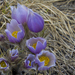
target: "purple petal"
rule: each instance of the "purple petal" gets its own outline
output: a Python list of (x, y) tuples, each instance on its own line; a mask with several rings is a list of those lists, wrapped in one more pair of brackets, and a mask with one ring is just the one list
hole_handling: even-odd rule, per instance
[(11, 11), (13, 9), (12, 14), (12, 18), (17, 20), (19, 24), (20, 23), (25, 23), (27, 20), (29, 12), (29, 9), (26, 7), (22, 5), (21, 6), (18, 2), (17, 7), (17, 9), (15, 8), (11, 8)]
[(11, 33), (15, 31), (20, 31), (19, 26), (18, 28), (18, 24), (16, 20), (12, 19), (10, 23), (11, 24), (7, 23), (7, 28)]
[(14, 9), (16, 8), (14, 6), (10, 6), (12, 12)]
[(44, 48), (43, 44), (39, 41), (38, 40), (36, 47), (36, 53), (39, 53), (43, 48), (44, 50)]
[(16, 43), (15, 42), (14, 38), (13, 40), (11, 36), (12, 36), (10, 32), (9, 32), (7, 28), (5, 31), (10, 42)]
[[(47, 44), (45, 39), (44, 39), (40, 37), (34, 38), (35, 37), (31, 38), (30, 39), (26, 41), (26, 44), (30, 51), (36, 54), (38, 54), (41, 50), (46, 48), (46, 44)], [(37, 43), (36, 48), (37, 49), (35, 49), (31, 46), (35, 43)]]
[(30, 12), (27, 23), (29, 29), (33, 32), (39, 32), (43, 29), (44, 25), (44, 21), (42, 17), (38, 14), (34, 12), (33, 13), (30, 9)]
[(45, 50), (47, 44), (46, 40), (44, 38), (38, 37), (37, 38), (43, 45)]
[(25, 32), (23, 27), (20, 23), (20, 25), (18, 25), (21, 30), (19, 33), (18, 31), (17, 38), (18, 39), (20, 40), (24, 38), (25, 34)]
[(28, 47), (29, 49), (32, 53), (36, 53), (36, 50), (31, 46)]
[(7, 28), (11, 33), (15, 30), (14, 29), (13, 30), (11, 26), (8, 22), (7, 24)]
[[(42, 50), (39, 54), (36, 55), (35, 61), (38, 65), (39, 64), (38, 70), (48, 70), (50, 67), (55, 66), (56, 59), (54, 54), (49, 52), (50, 51), (46, 51)], [(43, 55), (48, 56), (48, 57), (50, 60), (49, 64), (46, 66), (44, 66), (44, 62), (45, 61), (40, 62), (39, 57)], [(43, 65), (39, 65), (42, 63)]]
[(10, 23), (11, 28), (15, 30), (13, 31), (20, 31), (20, 28), (18, 26), (18, 22), (14, 19), (12, 19)]
[(35, 59), (35, 55), (31, 54), (29, 54), (27, 58), (28, 60), (33, 61)]
[(17, 6), (17, 9), (20, 14), (20, 18), (19, 22), (21, 23), (25, 23), (26, 22), (28, 18), (29, 10), (28, 8), (22, 5), (21, 4), (18, 8)]
[(12, 36), (10, 32), (6, 29), (5, 31), (10, 42), (14, 43), (19, 42), (21, 41)]
[(37, 43), (37, 39), (33, 37), (31, 38), (30, 39), (26, 41), (26, 45), (29, 46), (31, 46), (35, 43)]
[(25, 35), (25, 31), (22, 25), (23, 24), (19, 24), (18, 26), (20, 29), (20, 30), (17, 35), (17, 39), (19, 40), (23, 39)]
[(23, 26), (21, 25), (23, 24), (19, 24), (18, 27), (21, 28), (19, 29), (23, 31), (24, 34), (25, 32), (25, 30)]
[[(38, 53), (43, 49), (45, 49), (47, 42), (46, 44), (46, 40), (40, 37), (34, 38), (35, 37), (31, 38), (30, 39), (26, 41), (26, 44), (30, 51), (33, 53), (37, 54)], [(37, 49), (35, 49), (31, 46), (35, 43), (37, 43), (36, 48)]]
[[(38, 57), (39, 57), (39, 53), (37, 56), (36, 54), (35, 63), (37, 63), (39, 67), (42, 66), (44, 66), (44, 61), (42, 62), (41, 63)], [(41, 55), (41, 54), (40, 53), (40, 55)]]
[(14, 61), (18, 56), (18, 50), (16, 49), (17, 50), (12, 49), (11, 51), (10, 49), (11, 60)]
[[(18, 20), (17, 15), (19, 18), (19, 15), (16, 8), (14, 7), (11, 15), (12, 19), (13, 19), (17, 20), (17, 21), (19, 24)], [(12, 8), (11, 9), (12, 11)]]
[(52, 53), (47, 53), (46, 56), (48, 56), (51, 61), (49, 64), (51, 66), (55, 66), (56, 59), (54, 54)]
[[(7, 25), (7, 29), (5, 31), (10, 42), (17, 43), (15, 42), (20, 42), (23, 38), (25, 36), (25, 32), (23, 27), (22, 24), (18, 24), (18, 22), (16, 20), (12, 19), (9, 25), (9, 22)], [(13, 37), (12, 34), (14, 31), (18, 31), (17, 36), (17, 38)]]
[(25, 33), (22, 32), (24, 31), (20, 31), (19, 33), (18, 31), (17, 38), (20, 42), (21, 40), (22, 38), (23, 40)]
[(13, 56), (13, 57), (17, 55), (18, 55), (18, 50), (16, 49), (15, 51), (13, 48), (11, 56)]
[(25, 67), (28, 68), (32, 68), (32, 66), (29, 66), (30, 61), (28, 60), (26, 60), (25, 63)]
[[(32, 69), (36, 69), (35, 64), (34, 66), (35, 62), (34, 63), (35, 59), (35, 56), (31, 54), (29, 54), (27, 58), (24, 62), (24, 66), (29, 69), (31, 68)], [(31, 67), (29, 64), (31, 61)]]

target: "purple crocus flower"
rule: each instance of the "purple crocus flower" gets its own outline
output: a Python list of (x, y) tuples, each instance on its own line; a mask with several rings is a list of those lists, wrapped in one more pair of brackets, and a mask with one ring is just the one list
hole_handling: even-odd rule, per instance
[(40, 37), (35, 38), (35, 37), (31, 38), (26, 41), (26, 44), (29, 49), (32, 53), (38, 54), (41, 50), (46, 48), (47, 43), (45, 39)]
[(14, 61), (18, 56), (18, 49), (14, 50), (16, 49), (13, 49), (9, 51), (10, 56), (12, 61)]
[(19, 42), (24, 38), (25, 32), (23, 27), (22, 24), (18, 24), (18, 22), (14, 19), (12, 19), (10, 23), (11, 24), (7, 23), (7, 29), (5, 31), (10, 42), (14, 43)]
[(4, 58), (0, 58), (0, 68), (1, 70), (5, 70), (9, 69), (9, 64), (8, 64), (6, 59)]
[(54, 54), (49, 52), (49, 51), (42, 50), (39, 54), (37, 54), (35, 59), (35, 63), (37, 63), (39, 67), (38, 66), (38, 70), (47, 70), (51, 67), (55, 66), (56, 59)]
[(41, 31), (43, 29), (44, 25), (44, 21), (42, 17), (42, 15), (41, 17), (38, 13), (34, 12), (30, 9), (29, 11), (30, 11), (27, 22), (28, 27), (32, 32), (36, 32), (36, 33)]
[(18, 21), (16, 22), (23, 24), (27, 21), (29, 12), (29, 9), (23, 5), (20, 5), (18, 2), (17, 7), (16, 9), (14, 6), (11, 6), (12, 15), (11, 13), (12, 19), (14, 19)]
[(35, 55), (29, 54), (27, 58), (24, 62), (24, 67), (26, 67), (28, 69), (35, 69), (36, 71), (35, 60)]

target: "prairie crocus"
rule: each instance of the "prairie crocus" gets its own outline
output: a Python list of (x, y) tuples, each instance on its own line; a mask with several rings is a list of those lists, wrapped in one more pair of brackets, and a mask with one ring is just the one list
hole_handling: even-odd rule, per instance
[(24, 62), (24, 67), (28, 69), (36, 69), (36, 66), (34, 66), (35, 64), (35, 55), (29, 54), (27, 58)]
[(51, 67), (55, 66), (56, 59), (54, 54), (49, 52), (50, 51), (46, 51), (42, 50), (39, 54), (36, 55), (35, 62), (36, 63), (39, 65), (38, 70), (47, 70)]
[(14, 6), (11, 6), (12, 15), (11, 13), (12, 19), (18, 20), (16, 21), (19, 23), (25, 24), (23, 23), (27, 22), (29, 11), (29, 9), (23, 5), (20, 5), (18, 2), (17, 7), (16, 9)]
[(22, 24), (18, 24), (18, 22), (14, 19), (12, 19), (10, 23), (11, 24), (7, 23), (7, 29), (5, 31), (10, 42), (14, 43), (19, 42), (22, 40), (25, 34), (24, 28), (23, 28)]
[(0, 68), (1, 70), (5, 70), (9, 69), (9, 64), (8, 64), (6, 59), (4, 58), (0, 58)]
[(12, 61), (14, 61), (18, 56), (18, 49), (14, 50), (16, 49), (13, 49), (9, 51), (10, 56)]
[(43, 19), (38, 13), (34, 12), (30, 9), (29, 12), (29, 14), (27, 22), (28, 27), (32, 32), (36, 32), (36, 33), (41, 31), (43, 29), (44, 25), (44, 20)]
[(30, 51), (35, 54), (38, 54), (41, 50), (46, 48), (46, 44), (47, 44), (46, 40), (44, 38), (38, 37), (36, 38), (35, 37), (28, 39), (26, 42), (26, 44)]

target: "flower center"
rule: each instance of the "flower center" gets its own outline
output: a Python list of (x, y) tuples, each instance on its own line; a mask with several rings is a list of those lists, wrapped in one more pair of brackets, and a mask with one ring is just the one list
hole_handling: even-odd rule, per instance
[(47, 66), (50, 61), (50, 59), (46, 56), (42, 56), (39, 58), (40, 62), (44, 61), (44, 66)]
[(6, 67), (7, 66), (5, 62), (3, 61), (0, 62), (1, 67)]
[(31, 60), (29, 63), (29, 66), (31, 66)]
[(36, 49), (36, 47), (37, 43), (35, 43), (31, 46), (35, 49)]
[(12, 34), (13, 37), (17, 38), (17, 35), (18, 31), (14, 31)]

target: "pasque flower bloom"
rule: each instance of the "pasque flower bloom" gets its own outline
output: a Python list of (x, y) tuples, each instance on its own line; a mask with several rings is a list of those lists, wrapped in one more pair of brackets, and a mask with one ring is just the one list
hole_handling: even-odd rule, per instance
[(12, 19), (10, 23), (11, 24), (7, 23), (7, 29), (5, 31), (10, 42), (17, 43), (15, 42), (20, 42), (23, 38), (25, 34), (24, 28), (23, 28), (22, 24), (18, 24), (18, 22), (14, 19)]
[(9, 51), (10, 56), (12, 61), (14, 61), (18, 56), (18, 49), (13, 49)]
[(9, 69), (9, 64), (8, 64), (6, 59), (4, 58), (0, 58), (0, 68), (1, 70), (5, 70)]
[(18, 24), (19, 23), (25, 24), (23, 23), (27, 22), (29, 11), (29, 9), (23, 5), (20, 5), (18, 2), (17, 7), (16, 9), (14, 6), (11, 6), (12, 15), (11, 13), (12, 20), (13, 19), (17, 20)]
[(39, 54), (36, 55), (35, 62), (36, 63), (39, 65), (38, 70), (47, 70), (51, 67), (55, 66), (56, 59), (54, 54), (49, 52), (49, 51), (42, 50)]
[(40, 37), (35, 38), (35, 37), (31, 38), (26, 41), (27, 48), (28, 47), (31, 52), (37, 54), (43, 49), (45, 49), (47, 44), (45, 39)]
[(36, 33), (41, 31), (43, 29), (44, 25), (44, 20), (43, 19), (38, 13), (34, 12), (30, 9), (29, 12), (29, 14), (27, 22), (28, 27), (32, 32), (36, 32)]
[(29, 69), (36, 69), (36, 66), (34, 66), (35, 64), (35, 55), (29, 54), (27, 58), (24, 62), (24, 67), (25, 67)]

